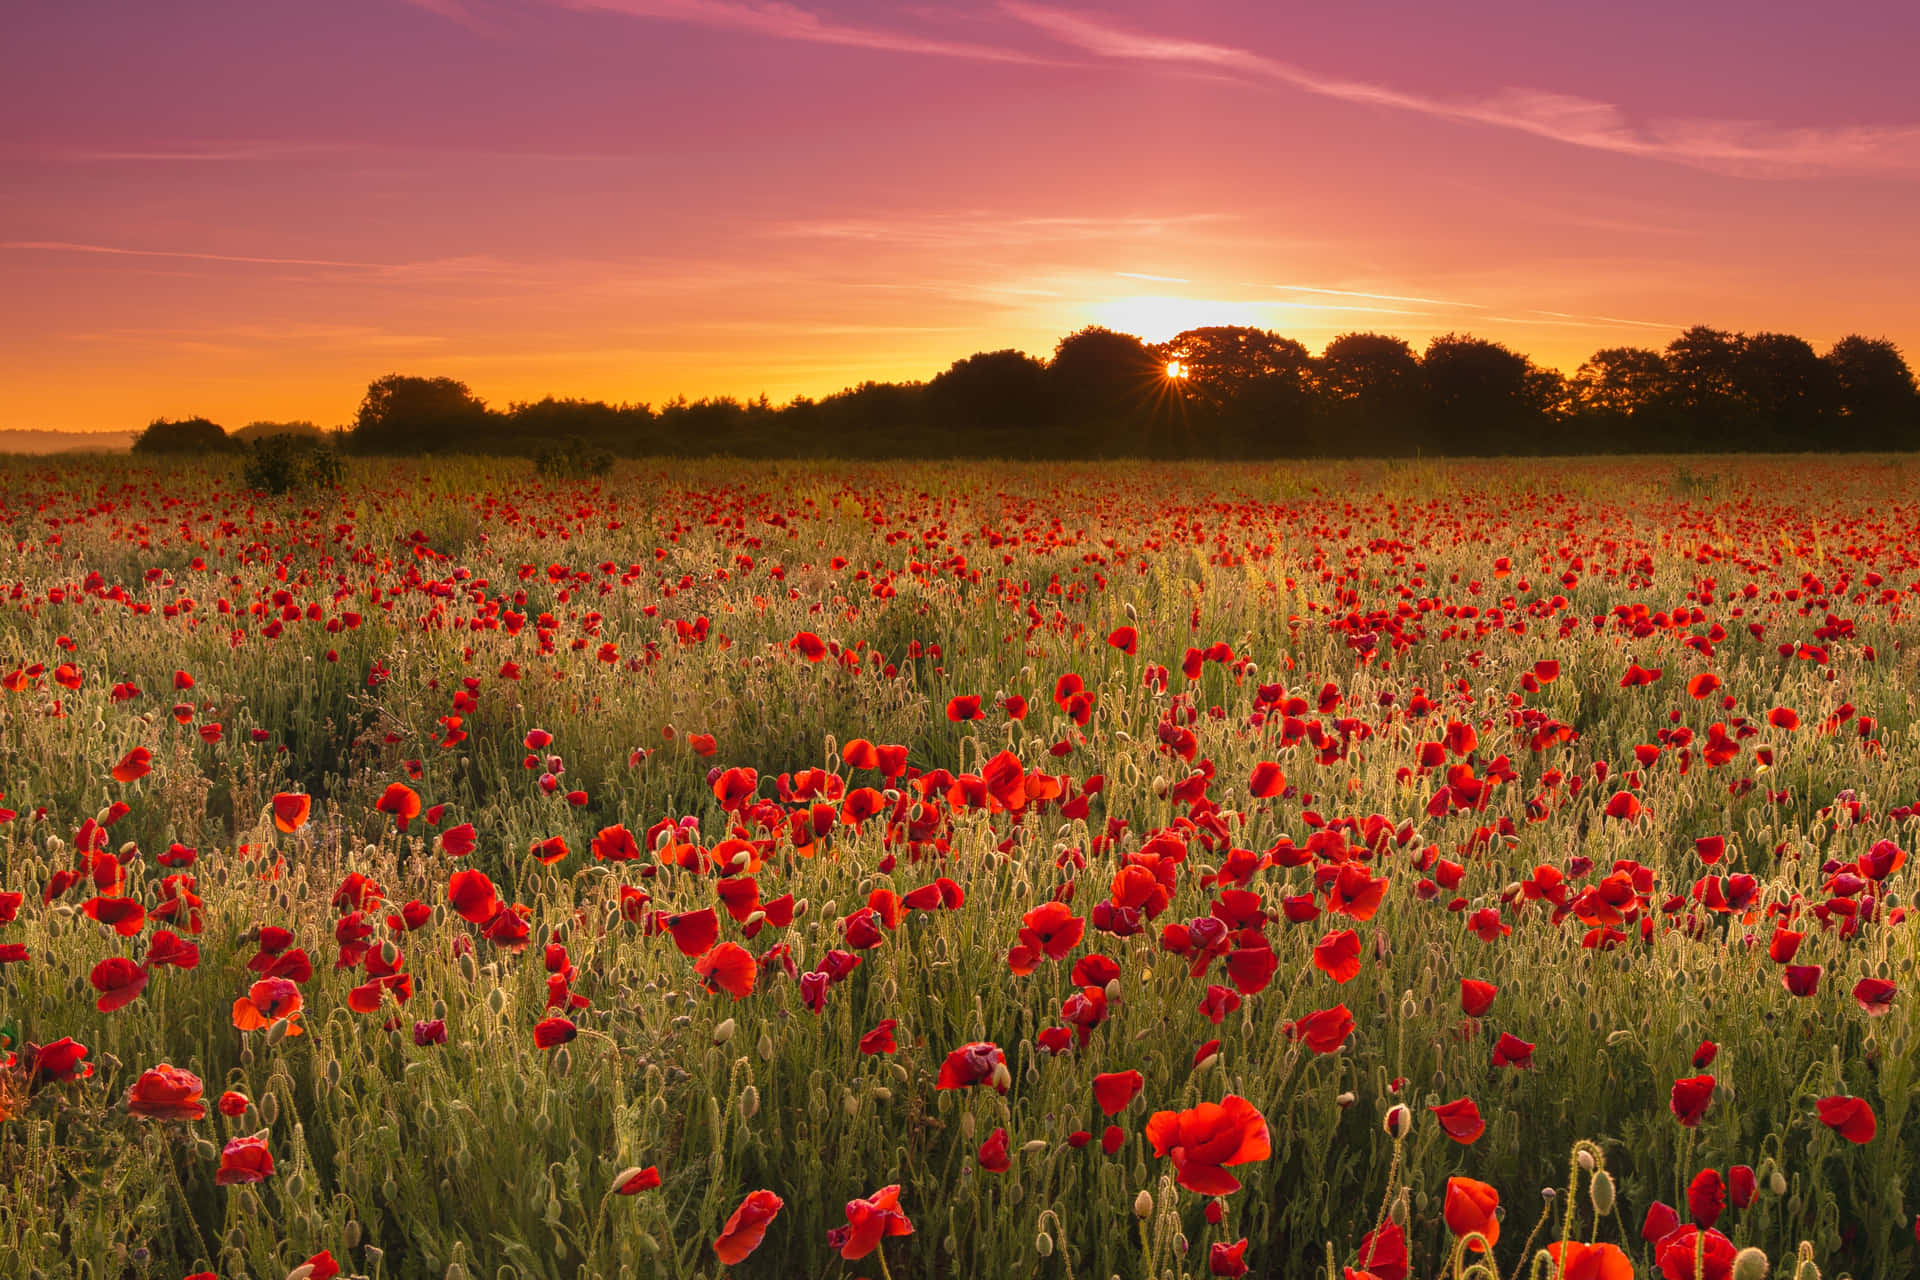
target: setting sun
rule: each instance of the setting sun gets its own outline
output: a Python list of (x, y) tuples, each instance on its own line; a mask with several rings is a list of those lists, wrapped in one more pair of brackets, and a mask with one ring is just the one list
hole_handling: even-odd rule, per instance
[(1180, 380), (1186, 378), (1186, 369), (1180, 361), (1174, 360), (1166, 362), (1165, 373), (1169, 379)]

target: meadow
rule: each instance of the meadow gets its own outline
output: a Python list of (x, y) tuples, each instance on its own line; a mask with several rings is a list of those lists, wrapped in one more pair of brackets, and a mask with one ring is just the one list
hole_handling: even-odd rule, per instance
[(1920, 811), (1919, 471), (1905, 458), (1784, 458), (1269, 464), (625, 463), (595, 482), (544, 481), (516, 460), (353, 461), (340, 490), (271, 498), (240, 490), (235, 463), (0, 460), (0, 1276), (109, 1277), (960, 1277), (1676, 1280), (1915, 1273), (1911, 843)]

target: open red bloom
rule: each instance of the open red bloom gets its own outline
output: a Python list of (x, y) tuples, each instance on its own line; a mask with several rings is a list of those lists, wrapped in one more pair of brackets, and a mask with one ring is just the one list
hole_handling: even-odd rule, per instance
[(1294, 1040), (1304, 1042), (1315, 1054), (1328, 1054), (1338, 1050), (1354, 1030), (1355, 1022), (1349, 1010), (1342, 1003), (1329, 1009), (1313, 1012), (1285, 1025), (1284, 1029)]
[(1093, 1084), (1096, 1101), (1104, 1113), (1110, 1116), (1116, 1115), (1125, 1108), (1143, 1087), (1144, 1077), (1137, 1069), (1122, 1072), (1104, 1073), (1094, 1076)]
[(109, 1012), (120, 1009), (140, 996), (148, 982), (148, 968), (123, 957), (115, 956), (103, 960), (94, 967), (89, 976), (89, 982), (101, 994), (95, 1005), (100, 1012)]
[(1410, 1261), (1403, 1228), (1389, 1220), (1376, 1230), (1368, 1232), (1361, 1242), (1357, 1259), (1365, 1274), (1371, 1274), (1381, 1280), (1408, 1280)]
[(996, 1127), (976, 1153), (979, 1165), (983, 1170), (993, 1173), (1005, 1173), (1010, 1169), (1009, 1136), (1004, 1127)]
[(306, 825), (310, 818), (311, 806), (311, 796), (300, 793), (278, 793), (273, 796), (271, 804), (275, 829), (286, 834), (292, 834)]
[(215, 1180), (217, 1185), (248, 1184), (261, 1182), (274, 1173), (274, 1163), (264, 1139), (256, 1137), (239, 1137), (228, 1142), (221, 1153)]
[(1852, 993), (1855, 1000), (1868, 1015), (1878, 1017), (1890, 1013), (1897, 988), (1893, 982), (1880, 978), (1866, 977), (1859, 980)]
[(1208, 1257), (1209, 1274), (1219, 1277), (1241, 1277), (1247, 1274), (1248, 1266), (1244, 1259), (1249, 1242), (1245, 1237), (1233, 1243), (1215, 1242), (1210, 1247)]
[(1249, 787), (1250, 792), (1255, 798), (1269, 799), (1280, 795), (1286, 787), (1286, 777), (1275, 762), (1262, 761), (1255, 764), (1250, 776)]
[(1717, 1169), (1707, 1168), (1698, 1172), (1689, 1184), (1686, 1195), (1689, 1215), (1694, 1224), (1704, 1229), (1714, 1227), (1725, 1209), (1726, 1199), (1725, 1184)]
[(943, 1062), (936, 1079), (937, 1089), (951, 1089), (991, 1084), (1004, 1095), (1009, 1084), (1000, 1082), (1007, 1078), (1004, 1050), (989, 1042), (973, 1042), (951, 1051)]
[(1015, 974), (1031, 973), (1041, 959), (1061, 959), (1084, 937), (1085, 919), (1073, 915), (1065, 903), (1048, 902), (1024, 914), (1018, 934), (1019, 942), (1008, 953), (1009, 966)]
[(203, 1101), (203, 1084), (199, 1077), (188, 1071), (162, 1063), (143, 1072), (130, 1089), (125, 1103), (129, 1113), (153, 1119), (195, 1121), (204, 1119), (206, 1111)]
[(664, 922), (680, 952), (691, 959), (707, 952), (714, 944), (718, 935), (718, 917), (713, 908), (709, 907), (694, 911), (667, 916)]
[(1490, 983), (1471, 979), (1462, 979), (1460, 986), (1461, 1007), (1469, 1017), (1481, 1017), (1486, 1014), (1498, 993), (1499, 988)]
[(845, 1208), (848, 1226), (828, 1231), (828, 1245), (837, 1249), (845, 1260), (857, 1260), (877, 1249), (885, 1237), (912, 1234), (913, 1226), (898, 1206), (900, 1187), (896, 1184), (882, 1188), (868, 1197), (847, 1202)]
[[(1736, 1254), (1735, 1247), (1727, 1237), (1714, 1230), (1688, 1226), (1677, 1230), (1660, 1241), (1655, 1247), (1655, 1262), (1665, 1280), (1729, 1280)], [(1701, 1267), (1696, 1267), (1697, 1240), (1704, 1235), (1704, 1247), (1701, 1252)]]
[(1243, 1098), (1229, 1094), (1219, 1104), (1205, 1103), (1181, 1112), (1161, 1111), (1150, 1116), (1145, 1132), (1157, 1158), (1172, 1157), (1178, 1184), (1201, 1195), (1226, 1195), (1240, 1189), (1241, 1183), (1224, 1167), (1266, 1160), (1271, 1153), (1268, 1129), (1262, 1114)]
[(1477, 1140), (1485, 1131), (1485, 1125), (1476, 1103), (1469, 1098), (1462, 1098), (1453, 1102), (1432, 1106), (1428, 1108), (1436, 1117), (1449, 1137), (1463, 1144), (1469, 1144)]
[(1670, 1109), (1682, 1126), (1691, 1128), (1699, 1125), (1712, 1099), (1716, 1083), (1715, 1077), (1710, 1074), (1676, 1080), (1672, 1088), (1670, 1099)]
[(91, 918), (112, 928), (120, 937), (129, 937), (139, 932), (145, 925), (147, 913), (140, 903), (133, 899), (115, 896), (97, 896), (84, 903), (82, 910)]
[(751, 953), (737, 943), (725, 942), (713, 947), (698, 958), (694, 968), (704, 982), (724, 990), (735, 999), (743, 999), (753, 991), (758, 968)]
[(438, 838), (442, 854), (450, 858), (462, 858), (473, 852), (478, 844), (477, 831), (471, 823), (461, 823), (442, 832)]
[(1872, 1140), (1877, 1133), (1877, 1120), (1870, 1106), (1865, 1100), (1857, 1097), (1836, 1095), (1819, 1099), (1816, 1104), (1820, 1121), (1851, 1143), (1863, 1144)]
[(121, 783), (130, 783), (147, 775), (151, 769), (152, 752), (143, 746), (133, 748), (112, 768), (111, 773), (114, 780)]
[(1532, 1043), (1523, 1041), (1504, 1031), (1498, 1038), (1492, 1054), (1492, 1066), (1510, 1066), (1525, 1069), (1532, 1067), (1532, 1055), (1536, 1046)]
[(896, 1051), (897, 1045), (893, 1033), (898, 1024), (897, 1019), (888, 1018), (882, 1021), (871, 1030), (861, 1036), (858, 1045), (860, 1052), (868, 1055), (891, 1054)]
[(404, 784), (396, 782), (389, 785), (376, 802), (375, 810), (394, 816), (398, 830), (405, 832), (409, 822), (420, 815), (422, 807), (419, 795)]
[(475, 924), (485, 924), (501, 911), (501, 903), (491, 879), (478, 870), (464, 869), (454, 873), (449, 879), (448, 886), (449, 903), (461, 918)]
[(1312, 963), (1335, 982), (1343, 984), (1357, 975), (1360, 968), (1361, 945), (1357, 932), (1350, 928), (1326, 934), (1315, 946), (1312, 955)]
[(1561, 1244), (1556, 1241), (1546, 1246), (1557, 1267), (1556, 1280), (1635, 1280), (1632, 1262), (1617, 1246), (1610, 1243), (1592, 1243), (1568, 1242), (1563, 1257)]
[(762, 1242), (769, 1225), (785, 1204), (780, 1197), (768, 1190), (756, 1190), (749, 1193), (723, 1226), (721, 1234), (714, 1242), (714, 1251), (725, 1265), (735, 1265), (747, 1258)]
[(1450, 1177), (1446, 1183), (1443, 1214), (1449, 1230), (1461, 1237), (1477, 1234), (1484, 1237), (1484, 1243), (1477, 1240), (1468, 1245), (1473, 1252), (1484, 1252), (1486, 1248), (1498, 1242), (1500, 1225), (1497, 1213), (1499, 1198), (1497, 1190), (1488, 1184), (1464, 1177)]

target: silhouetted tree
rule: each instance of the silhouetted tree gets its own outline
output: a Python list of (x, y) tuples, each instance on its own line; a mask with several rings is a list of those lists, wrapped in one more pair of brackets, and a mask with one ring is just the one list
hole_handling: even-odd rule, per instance
[(1664, 353), (1668, 368), (1667, 387), (1660, 400), (1660, 415), (1670, 448), (1676, 450), (1727, 451), (1741, 448), (1738, 393), (1741, 349), (1745, 339), (1740, 335), (1696, 325), (1671, 342)]
[(1767, 450), (1809, 450), (1823, 447), (1840, 407), (1839, 377), (1833, 366), (1821, 360), (1811, 345), (1792, 334), (1758, 333), (1741, 342), (1735, 367), (1736, 391), (1741, 407), (1742, 428), (1733, 448)]
[(1164, 363), (1177, 364), (1183, 375), (1177, 380), (1190, 414), (1218, 433), (1218, 451), (1228, 456), (1271, 457), (1299, 451), (1311, 402), (1312, 357), (1296, 340), (1251, 327), (1219, 326), (1187, 330), (1156, 349)]
[(1082, 456), (1110, 456), (1142, 453), (1152, 442), (1147, 429), (1157, 421), (1172, 421), (1170, 389), (1165, 360), (1138, 338), (1098, 326), (1090, 326), (1060, 340), (1049, 366), (1049, 377), (1061, 406), (1063, 436)]
[(180, 420), (154, 419), (131, 444), (132, 452), (144, 454), (167, 454), (221, 452), (232, 451), (236, 446), (223, 428), (202, 416)]
[(1499, 344), (1467, 335), (1445, 334), (1432, 339), (1421, 361), (1427, 446), (1442, 454), (1540, 452), (1555, 389), (1538, 375), (1542, 373), (1529, 359)]
[(1657, 350), (1633, 347), (1603, 348), (1581, 365), (1567, 385), (1576, 438), (1570, 442), (1577, 451), (1625, 452), (1654, 446), (1656, 434), (1653, 421), (1662, 397), (1666, 394), (1669, 374), (1665, 357)]
[(925, 404), (929, 422), (940, 431), (971, 436), (971, 449), (964, 440), (955, 440), (965, 452), (983, 455), (1034, 456), (1045, 453), (1035, 435), (1053, 419), (1053, 395), (1046, 365), (1024, 353), (1011, 349), (976, 354), (958, 361), (930, 381), (925, 388)]
[(407, 453), (481, 450), (489, 446), (496, 425), (485, 404), (463, 382), (447, 377), (429, 378), (390, 374), (370, 384), (349, 434), (350, 448), (362, 453)]
[(1316, 363), (1316, 383), (1325, 425), (1319, 435), (1317, 452), (1350, 455), (1411, 454), (1421, 445), (1418, 421), (1421, 392), (1421, 369), (1409, 345), (1400, 338), (1370, 333), (1348, 333), (1331, 340)]
[(1916, 391), (1915, 377), (1896, 345), (1889, 341), (1850, 335), (1836, 342), (1824, 358), (1836, 375), (1838, 416), (1835, 430), (1842, 447), (1871, 450), (1902, 450), (1912, 448), (1920, 438), (1920, 392)]

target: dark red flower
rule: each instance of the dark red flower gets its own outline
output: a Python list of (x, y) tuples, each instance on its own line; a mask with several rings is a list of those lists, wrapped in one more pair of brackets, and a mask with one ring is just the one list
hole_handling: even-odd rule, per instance
[(1202, 1195), (1226, 1195), (1241, 1189), (1239, 1180), (1226, 1172), (1224, 1167), (1267, 1160), (1272, 1152), (1264, 1116), (1246, 1100), (1230, 1093), (1219, 1104), (1205, 1103), (1180, 1112), (1164, 1111), (1154, 1113), (1148, 1120), (1145, 1133), (1157, 1159), (1171, 1157), (1179, 1185)]

